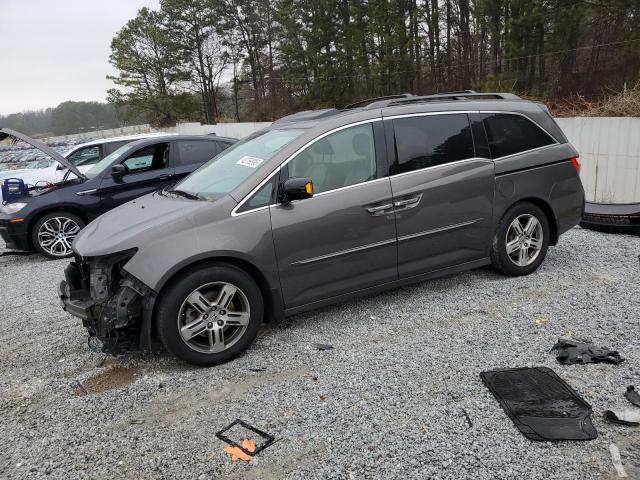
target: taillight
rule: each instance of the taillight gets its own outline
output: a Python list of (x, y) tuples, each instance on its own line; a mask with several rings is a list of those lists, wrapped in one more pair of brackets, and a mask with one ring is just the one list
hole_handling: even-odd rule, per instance
[(571, 163), (577, 172), (579, 175), (581, 171), (581, 165), (577, 156), (570, 159)]

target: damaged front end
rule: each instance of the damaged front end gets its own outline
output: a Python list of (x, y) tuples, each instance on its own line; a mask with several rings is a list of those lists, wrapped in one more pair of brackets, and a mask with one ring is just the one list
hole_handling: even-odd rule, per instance
[(60, 299), (64, 310), (81, 319), (89, 334), (89, 344), (92, 349), (112, 353), (118, 350), (129, 350), (138, 347), (145, 350), (151, 348), (151, 315), (156, 297), (156, 293), (124, 270), (124, 266), (135, 253), (137, 249), (133, 249), (115, 254), (99, 257), (76, 257), (65, 269), (65, 279), (60, 283), (59, 290)]

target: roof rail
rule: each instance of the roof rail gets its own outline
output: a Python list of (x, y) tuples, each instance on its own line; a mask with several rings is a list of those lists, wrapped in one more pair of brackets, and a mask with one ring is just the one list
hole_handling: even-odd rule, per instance
[(405, 94), (400, 94), (384, 96), (366, 99), (364, 100), (347, 105), (340, 110), (346, 110), (355, 108), (364, 107), (374, 102), (382, 101), (387, 100), (392, 100), (415, 97), (410, 93), (403, 93)]
[(327, 108), (329, 109), (315, 110), (308, 110), (295, 113), (281, 118), (276, 120), (273, 124), (279, 124), (286, 123), (294, 121), (311, 121), (320, 119), (324, 117), (331, 116), (340, 112), (334, 108)]
[(459, 91), (443, 92), (439, 92), (436, 94), (432, 94), (435, 95), (447, 95), (466, 94), (474, 94), (479, 93), (474, 90), (461, 90)]
[(438, 94), (423, 96), (417, 96), (396, 100), (389, 102), (387, 106), (392, 106), (415, 103), (444, 100), (480, 100), (484, 99), (501, 100), (520, 100), (521, 98), (516, 95), (509, 93), (481, 93), (470, 91), (463, 92), (455, 92)]

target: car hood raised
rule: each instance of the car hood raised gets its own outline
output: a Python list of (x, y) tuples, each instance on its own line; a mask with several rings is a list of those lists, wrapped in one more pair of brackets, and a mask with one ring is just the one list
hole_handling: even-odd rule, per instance
[(6, 128), (0, 128), (0, 141), (9, 138), (23, 141), (46, 154), (68, 169), (80, 178), (86, 179), (86, 177), (71, 163), (63, 156), (52, 148), (41, 142), (19, 132)]
[(207, 222), (214, 221), (230, 208), (225, 205), (231, 198), (227, 196), (215, 201), (194, 200), (162, 194), (156, 192), (139, 198), (116, 208), (102, 215), (88, 225), (79, 233), (74, 242), (73, 249), (82, 257), (91, 257), (107, 255), (135, 248), (142, 248), (157, 239), (179, 233)]

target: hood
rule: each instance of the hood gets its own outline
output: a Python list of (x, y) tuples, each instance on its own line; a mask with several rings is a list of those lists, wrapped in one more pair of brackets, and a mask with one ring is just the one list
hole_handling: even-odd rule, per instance
[(143, 248), (157, 239), (190, 229), (213, 219), (221, 210), (215, 207), (219, 201), (202, 201), (162, 195), (156, 192), (139, 198), (118, 207), (102, 215), (85, 227), (74, 240), (73, 249), (82, 257), (93, 257), (107, 255), (134, 248)]
[(11, 138), (15, 140), (20, 140), (25, 142), (36, 148), (49, 156), (68, 169), (80, 178), (85, 179), (87, 178), (71, 163), (59, 153), (42, 142), (31, 138), (23, 134), (7, 128), (0, 128), (0, 141), (1, 141), (7, 138)]

